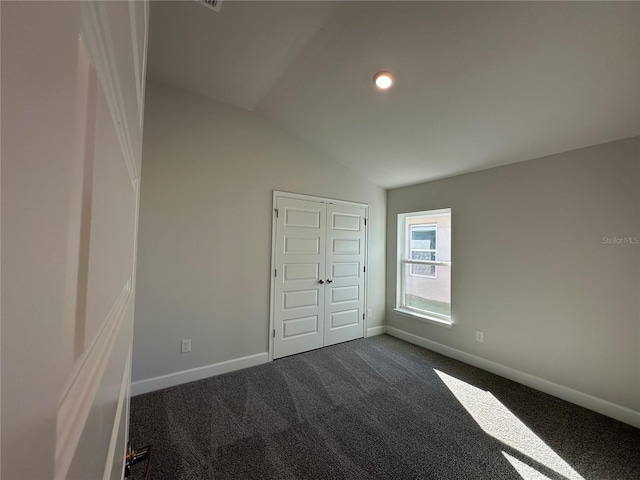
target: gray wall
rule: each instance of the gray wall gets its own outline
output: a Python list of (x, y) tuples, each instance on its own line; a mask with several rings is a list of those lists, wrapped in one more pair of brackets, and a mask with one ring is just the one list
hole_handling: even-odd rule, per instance
[[(387, 209), (387, 325), (637, 411), (640, 407), (640, 244), (605, 244), (602, 237), (640, 237), (640, 139), (636, 137), (525, 162), (389, 191)], [(393, 310), (396, 292), (396, 226), (398, 213), (452, 207), (452, 316), (455, 323), (450, 330), (397, 315)], [(484, 331), (484, 343), (475, 342), (475, 330)]]
[[(133, 382), (268, 351), (270, 267), (272, 212), (272, 190), (280, 190), (366, 203), (370, 204), (368, 306), (374, 311), (367, 327), (382, 325), (384, 317), (386, 192), (258, 118), (254, 114), (201, 97), (149, 82), (146, 95), (145, 124), (140, 210), (137, 285), (133, 361)], [(180, 339), (192, 338), (192, 353), (180, 354)]]

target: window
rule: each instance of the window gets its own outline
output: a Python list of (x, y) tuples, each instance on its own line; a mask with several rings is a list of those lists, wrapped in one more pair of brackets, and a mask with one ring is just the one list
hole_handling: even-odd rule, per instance
[[(437, 224), (431, 225), (411, 225), (411, 235), (409, 240), (410, 258), (413, 260), (425, 260), (436, 261), (436, 240)], [(428, 277), (435, 277), (435, 265), (414, 264), (410, 264), (410, 275)]]
[(451, 326), (451, 209), (442, 209), (429, 211), (405, 213), (398, 215), (398, 291), (396, 311), (422, 320), (446, 326)]

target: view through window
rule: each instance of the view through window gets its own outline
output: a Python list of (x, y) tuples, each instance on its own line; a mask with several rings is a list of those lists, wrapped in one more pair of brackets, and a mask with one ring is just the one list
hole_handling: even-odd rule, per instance
[(450, 322), (451, 314), (451, 209), (441, 209), (439, 210), (406, 213), (398, 215), (398, 295), (397, 308), (408, 313), (414, 313), (446, 322)]

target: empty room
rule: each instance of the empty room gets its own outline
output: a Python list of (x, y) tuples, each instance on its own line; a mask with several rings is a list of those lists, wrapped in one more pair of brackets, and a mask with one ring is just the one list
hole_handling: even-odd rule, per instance
[(280, 1), (215, 0), (67, 2), (2, 1), (2, 404), (2, 479), (540, 479), (615, 480), (640, 478), (640, 4), (636, 2)]

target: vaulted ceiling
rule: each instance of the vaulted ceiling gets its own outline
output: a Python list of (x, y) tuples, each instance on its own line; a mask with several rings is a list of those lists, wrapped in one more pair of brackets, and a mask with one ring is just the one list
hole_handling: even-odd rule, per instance
[[(525, 160), (640, 134), (640, 5), (635, 2), (496, 2), (356, 1), (352, 2), (274, 1), (224, 1), (219, 14), (193, 1), (151, 2), (148, 76), (155, 80), (249, 110), (387, 189)], [(371, 81), (374, 73), (387, 69), (396, 75), (396, 85), (387, 92), (376, 91)]]

